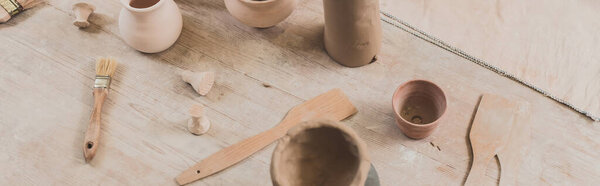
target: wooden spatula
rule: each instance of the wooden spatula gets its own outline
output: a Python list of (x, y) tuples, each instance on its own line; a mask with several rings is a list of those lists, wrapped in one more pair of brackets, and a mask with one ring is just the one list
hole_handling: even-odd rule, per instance
[(339, 121), (352, 115), (358, 111), (355, 108), (343, 92), (339, 89), (334, 89), (296, 106), (290, 110), (282, 121), (276, 126), (264, 132), (223, 149), (208, 157), (185, 171), (176, 178), (177, 183), (181, 185), (186, 184), (205, 177), (209, 176), (237, 163), (246, 158), (282, 137), (291, 128), (300, 122), (318, 118), (324, 118), (336, 121)]
[(496, 95), (484, 94), (481, 99), (470, 132), (470, 140), (473, 152), (473, 162), (468, 176), (465, 185), (482, 185), (482, 182), (488, 162), (503, 148), (507, 141), (514, 121), (514, 116), (518, 109), (518, 105), (511, 101)]
[(530, 143), (531, 139), (530, 111), (528, 104), (520, 103), (520, 109), (517, 114), (516, 119), (511, 130), (509, 139), (505, 146), (497, 155), (499, 159), (501, 166), (500, 182), (499, 183), (500, 186), (504, 186), (517, 185), (517, 180), (521, 163), (529, 152)]

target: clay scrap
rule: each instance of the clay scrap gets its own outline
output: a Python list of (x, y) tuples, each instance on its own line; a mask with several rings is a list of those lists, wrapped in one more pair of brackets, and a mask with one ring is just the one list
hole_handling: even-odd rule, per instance
[(188, 120), (188, 129), (192, 134), (197, 135), (201, 135), (207, 132), (208, 132), (209, 129), (211, 125), (209, 119), (208, 121), (208, 117), (205, 116), (204, 107), (200, 105), (196, 104), (190, 108), (190, 109), (189, 113), (191, 117), (192, 118)]
[(198, 73), (190, 71), (182, 71), (181, 74), (182, 80), (190, 84), (197, 93), (203, 96), (207, 95), (214, 83), (215, 77), (215, 73), (213, 72), (202, 72)]
[(91, 4), (83, 2), (79, 2), (79, 3), (74, 4), (72, 8), (74, 15), (75, 13), (76, 18), (72, 24), (80, 28), (85, 28), (89, 26), (90, 24), (88, 21), (89, 15), (95, 11), (95, 6)]

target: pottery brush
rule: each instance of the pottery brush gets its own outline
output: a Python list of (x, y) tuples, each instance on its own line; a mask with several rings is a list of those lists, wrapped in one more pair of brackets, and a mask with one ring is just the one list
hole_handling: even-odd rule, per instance
[(83, 147), (83, 151), (86, 162), (88, 162), (92, 160), (99, 145), (99, 141), (101, 118), (102, 107), (105, 100), (108, 94), (109, 89), (112, 77), (116, 69), (117, 63), (114, 59), (100, 58), (96, 65), (96, 74), (93, 92), (94, 99), (94, 103), (89, 125), (85, 134), (85, 139)]
[(38, 4), (42, 2), (42, 0), (0, 0), (0, 23), (2, 23), (6, 22), (13, 16), (25, 10), (33, 7)]

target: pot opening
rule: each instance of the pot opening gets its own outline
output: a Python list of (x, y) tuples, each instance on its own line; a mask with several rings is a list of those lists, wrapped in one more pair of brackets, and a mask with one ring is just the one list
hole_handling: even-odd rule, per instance
[(413, 81), (408, 83), (401, 88), (397, 90), (396, 96), (399, 97), (399, 102), (394, 106), (399, 115), (406, 121), (413, 124), (422, 125), (433, 123), (442, 116), (446, 109), (446, 102), (444, 92), (438, 87), (431, 83), (423, 81)]
[(265, 3), (273, 1), (276, 1), (274, 0), (239, 0), (247, 3)]
[(153, 6), (157, 4), (160, 0), (131, 0), (128, 5), (134, 8), (140, 8), (140, 9), (144, 8), (148, 8)]
[(289, 143), (282, 152), (280, 161), (281, 171), (278, 173), (286, 183), (281, 185), (316, 185), (343, 186), (351, 184), (357, 173), (361, 159), (360, 159), (357, 147), (354, 140), (345, 133), (336, 128), (328, 127), (321, 127), (306, 130), (292, 137)]

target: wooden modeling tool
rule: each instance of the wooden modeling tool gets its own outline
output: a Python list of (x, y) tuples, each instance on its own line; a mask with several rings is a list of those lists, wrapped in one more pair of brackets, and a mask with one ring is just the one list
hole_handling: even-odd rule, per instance
[(482, 180), (483, 180), (488, 163), (504, 146), (507, 142), (509, 137), (516, 113), (519, 109), (516, 103), (496, 95), (484, 94), (482, 97), (470, 130), (470, 140), (473, 152), (473, 162), (468, 176), (465, 185), (473, 185), (478, 186), (483, 184)]
[(328, 119), (335, 121), (339, 121), (356, 113), (357, 109), (352, 104), (345, 94), (339, 89), (333, 89), (314, 98), (292, 108), (278, 125), (264, 132), (223, 149), (204, 159), (200, 162), (186, 170), (176, 178), (177, 183), (181, 185), (186, 184), (211, 175), (227, 168), (239, 162), (284, 136), (289, 129), (295, 126), (302, 121), (320, 118)]
[(502, 186), (518, 185), (517, 180), (519, 174), (519, 170), (521, 163), (529, 152), (530, 144), (531, 140), (530, 135), (531, 135), (530, 118), (530, 111), (527, 105), (521, 103), (520, 109), (517, 115), (511, 131), (509, 139), (504, 148), (497, 154), (501, 167), (500, 180), (499, 185)]
[(99, 145), (100, 126), (101, 122), (101, 116), (103, 104), (108, 94), (109, 89), (112, 77), (116, 69), (117, 64), (115, 60), (111, 59), (102, 58), (97, 61), (96, 67), (96, 74), (93, 92), (94, 99), (94, 103), (89, 125), (85, 134), (85, 138), (83, 146), (83, 151), (86, 162), (88, 162), (92, 160)]

